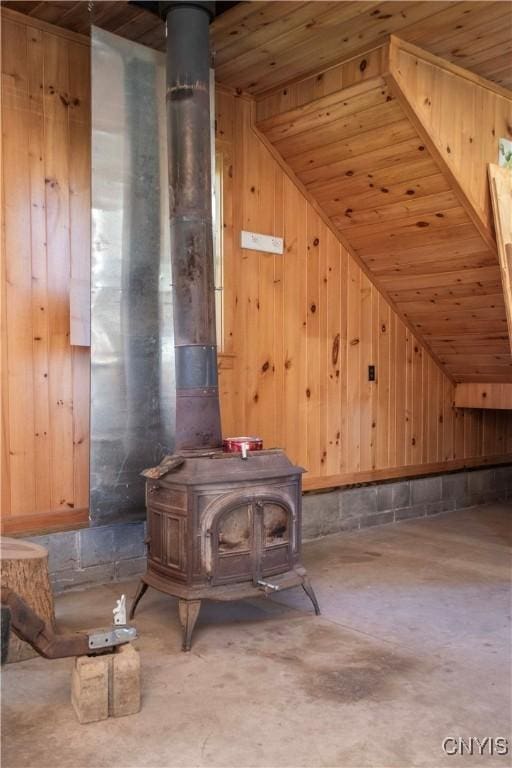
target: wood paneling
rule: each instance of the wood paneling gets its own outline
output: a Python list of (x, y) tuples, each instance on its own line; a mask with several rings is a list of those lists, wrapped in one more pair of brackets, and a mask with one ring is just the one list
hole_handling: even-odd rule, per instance
[[(234, 162), (231, 169), (232, 201), (223, 215), (234, 222), (235, 235), (242, 228), (283, 237), (286, 246), (282, 256), (240, 249), (238, 235), (232, 239), (232, 251), (225, 248), (225, 284), (235, 286), (226, 305), (226, 331), (234, 357), (234, 379), (239, 387), (232, 413), (234, 432), (261, 434), (267, 446), (284, 446), (291, 458), (306, 468), (305, 487), (312, 488), (439, 471), (489, 461), (507, 451), (505, 438), (512, 430), (511, 414), (504, 412), (498, 416), (480, 411), (462, 412), (454, 408), (454, 385), (441, 371), (417, 337), (398, 316), (341, 243), (333, 226), (307, 199), (251, 126), (251, 103), (221, 90), (217, 95), (217, 126)], [(368, 382), (369, 364), (376, 365), (377, 382)]]
[[(487, 176), (487, 165), (498, 161), (498, 138), (512, 138), (512, 91), (498, 91), (489, 82), (471, 75), (460, 67), (452, 66), (436, 57), (427, 55), (421, 50), (397, 40), (390, 47), (391, 66), (390, 70), (421, 123), (435, 144), (444, 161), (456, 177), (457, 181), (479, 215), (485, 227), (492, 231), (492, 215)], [(512, 37), (512, 28), (507, 31)]]
[(44, 518), (60, 516), (63, 522), (87, 518), (88, 497), (89, 391), (89, 349), (71, 347), (69, 336), (69, 287), (72, 273), (88, 270), (89, 257), (90, 183), (90, 112), (89, 45), (4, 18), (2, 26), (2, 95), (4, 258), (2, 274), (4, 304), (3, 311), (3, 377), (2, 400), (3, 428), (3, 482), (2, 515), (8, 527), (16, 519), (31, 527)]
[[(258, 432), (268, 446), (279, 445), (308, 470), (304, 487), (311, 488), (439, 471), (502, 461), (512, 449), (511, 414), (454, 409), (454, 385), (436, 366), (417, 336), (398, 316), (343, 245), (328, 217), (308, 200), (252, 128), (250, 102), (220, 90), (216, 98), (217, 149), (223, 161), (224, 343), (220, 360), (220, 389), (224, 433)], [(69, 288), (72, 275), (80, 279), (89, 250), (89, 118), (88, 47), (73, 34), (9, 19), (3, 21), (2, 103), (4, 228), (2, 232), (5, 266), (2, 275), (2, 507), (5, 529), (11, 532), (74, 526), (86, 520), (88, 495), (89, 349), (71, 347), (69, 340)], [(375, 147), (374, 181), (382, 186), (389, 172), (389, 204), (401, 202), (403, 182), (412, 183), (419, 199), (450, 192), (431, 160), (418, 152), (415, 139), (405, 139), (390, 151)], [(494, 266), (476, 266), (466, 271), (472, 281), (463, 286), (439, 284), (433, 291), (453, 309), (454, 298), (462, 297), (465, 310), (478, 309), (478, 298), (487, 293), (499, 298), (501, 282)], [(364, 68), (357, 59), (323, 81), (309, 82), (314, 97), (332, 95), (333, 87), (366, 85), (383, 60), (382, 50), (368, 56)], [(239, 249), (239, 235), (242, 228), (280, 235), (286, 240), (283, 257)], [(468, 343), (466, 351), (503, 356), (506, 336), (484, 334)], [(359, 172), (344, 181), (353, 197), (375, 196)], [(461, 340), (449, 334), (437, 338), (438, 352), (450, 355)], [(406, 302), (422, 302), (406, 280), (394, 291)], [(478, 237), (466, 237), (464, 254), (481, 254)], [(356, 128), (358, 117), (341, 112), (340, 120)], [(377, 366), (377, 382), (367, 381), (368, 364)], [(297, 88), (290, 109), (306, 105)], [(406, 152), (407, 163), (392, 166)], [(416, 257), (422, 246), (416, 245), (410, 253)]]
[(219, 82), (255, 95), (282, 85), (286, 89), (291, 81), (302, 79), (311, 73), (327, 70), (335, 64), (381, 44), (389, 34), (397, 34), (402, 38), (503, 85), (512, 87), (512, 69), (510, 57), (512, 5), (507, 2), (390, 2), (259, 2), (237, 6), (216, 20), (212, 28), (216, 52), (216, 71)]
[(494, 383), (482, 384), (462, 383), (456, 385), (455, 394), (455, 405), (460, 408), (470, 408), (503, 409), (512, 410), (512, 384), (498, 384)]
[[(505, 345), (507, 330), (505, 305), (499, 284), (500, 274), (488, 207), (487, 162), (497, 149), (496, 126), (505, 132), (511, 103), (474, 75), (467, 77), (456, 67), (439, 62), (432, 54), (423, 62), (420, 51), (395, 39), (390, 44), (355, 61), (372, 61), (373, 78), (365, 77), (366, 67), (350, 68), (348, 63), (339, 66), (332, 82), (343, 83), (337, 91), (329, 83), (327, 95), (312, 94), (310, 80), (297, 84), (290, 99), (289, 94), (263, 98), (256, 107), (257, 127), (339, 234), (341, 240), (391, 301), (402, 319), (427, 346), (452, 379), (460, 381), (512, 381), (512, 359)], [(467, 136), (467, 156), (459, 136)], [(425, 128), (432, 125), (434, 139)], [(426, 109), (432, 121), (422, 117)]]
[[(216, 72), (219, 82), (249, 93), (259, 93), (322, 70), (381, 44), (389, 34), (398, 34), (402, 38), (507, 87), (512, 87), (511, 43), (512, 37), (512, 4), (507, 0), (501, 2), (403, 1), (389, 0), (385, 1), (287, 2), (273, 0), (266, 2), (240, 3), (216, 18), (212, 26), (212, 46), (216, 53)], [(152, 13), (122, 0), (88, 3), (84, 1), (46, 2), (4, 2), (3, 6), (80, 33), (88, 34), (93, 24), (137, 42), (162, 50), (165, 46), (164, 24)]]

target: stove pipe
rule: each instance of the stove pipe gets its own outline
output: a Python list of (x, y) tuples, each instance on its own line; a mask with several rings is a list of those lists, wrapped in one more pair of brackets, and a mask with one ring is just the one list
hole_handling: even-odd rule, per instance
[(209, 23), (213, 14), (214, 2), (160, 2), (160, 12), (167, 24), (166, 67), (166, 90), (171, 256), (172, 262), (176, 381), (176, 452), (193, 451), (221, 447), (221, 433), (217, 365), (212, 218), (209, 63)]

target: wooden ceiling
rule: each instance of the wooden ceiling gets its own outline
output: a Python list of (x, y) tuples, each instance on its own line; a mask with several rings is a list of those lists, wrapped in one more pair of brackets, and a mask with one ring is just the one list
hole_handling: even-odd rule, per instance
[[(219, 82), (252, 94), (258, 94), (326, 67), (383, 43), (390, 34), (397, 34), (402, 38), (504, 86), (512, 89), (512, 2), (505, 0), (500, 2), (404, 1), (368, 2), (364, 0), (349, 2), (284, 2), (283, 1), (240, 3), (216, 18), (212, 26), (213, 43), (216, 54), (216, 75)], [(165, 45), (163, 23), (151, 12), (126, 2), (71, 0), (35, 2), (7, 0), (2, 5), (50, 23), (62, 26), (79, 33), (88, 34), (91, 24), (162, 51)]]
[[(280, 108), (275, 96), (258, 103), (257, 128), (290, 169), (306, 193), (326, 216), (341, 240), (430, 350), (454, 381), (512, 381), (512, 364), (499, 263), (489, 230), (431, 140), (393, 78), (398, 65), (402, 76), (407, 73), (406, 61), (398, 58), (397, 43), (367, 53), (364, 71), (381, 68), (381, 73), (358, 82), (361, 72), (349, 62), (330, 72), (329, 92), (336, 76), (343, 85), (321, 97), (311, 95), (312, 82), (303, 81), (291, 97), (301, 106)], [(452, 101), (452, 113), (442, 122), (455, 124), (456, 96), (464, 93), (465, 80), (459, 85), (451, 73), (436, 72), (437, 91), (434, 95), (420, 78), (421, 67), (410, 67), (421, 101), (428, 98), (435, 107)], [(507, 114), (507, 101), (499, 95), (487, 120), (481, 114), (470, 136), (483, 151), (486, 147), (487, 127), (498, 126), (498, 110)], [(471, 105), (479, 104), (479, 95), (470, 89), (484, 88), (473, 82), (469, 85), (466, 125), (471, 126)], [(451, 153), (464, 151), (452, 130)], [(407, 54), (413, 65), (418, 57)], [(480, 184), (488, 186), (484, 173)], [(285, 104), (290, 95), (281, 93)], [(273, 104), (274, 114), (267, 116)]]

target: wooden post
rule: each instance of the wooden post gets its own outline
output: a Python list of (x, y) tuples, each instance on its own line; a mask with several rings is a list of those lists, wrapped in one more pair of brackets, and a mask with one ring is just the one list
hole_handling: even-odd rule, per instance
[[(1, 574), (1, 585), (9, 588), (18, 593), (37, 614), (44, 620), (55, 626), (54, 605), (48, 570), (48, 551), (42, 546), (19, 539), (0, 537)], [(8, 663), (27, 659), (38, 655), (31, 647), (11, 633), (9, 644)]]

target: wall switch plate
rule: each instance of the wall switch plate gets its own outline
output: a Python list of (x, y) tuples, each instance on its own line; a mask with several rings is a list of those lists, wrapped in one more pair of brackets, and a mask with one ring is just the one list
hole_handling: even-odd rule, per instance
[(246, 231), (241, 231), (241, 246), (242, 248), (283, 255), (284, 245), (283, 238), (276, 237), (269, 235), (260, 234)]
[(368, 381), (373, 382), (376, 380), (376, 369), (375, 365), (369, 365), (368, 368)]

